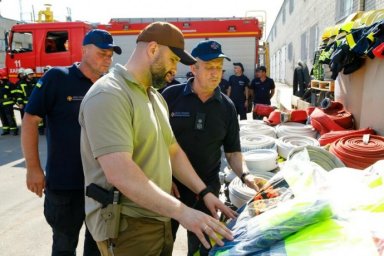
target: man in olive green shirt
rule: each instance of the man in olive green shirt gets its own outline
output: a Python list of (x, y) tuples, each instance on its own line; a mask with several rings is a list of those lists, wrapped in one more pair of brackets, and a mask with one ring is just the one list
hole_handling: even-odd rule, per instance
[(153, 88), (163, 84), (165, 74), (170, 71), (175, 72), (178, 61), (188, 65), (193, 64), (196, 60), (184, 51), (184, 39), (180, 30), (171, 24), (163, 22), (151, 23), (139, 36), (136, 48), (125, 66), (117, 65), (113, 71), (96, 82), (82, 102), (79, 119), (82, 128), (81, 149), (86, 185), (94, 183), (106, 189), (116, 187), (122, 194), (122, 204), (120, 232), (118, 238), (113, 240), (108, 239), (101, 204), (86, 196), (86, 223), (92, 235), (97, 242), (102, 255), (112, 255), (108, 247), (112, 248), (114, 255), (172, 255), (172, 238), (169, 218), (177, 219), (185, 228), (195, 233), (206, 247), (210, 247), (205, 238), (204, 233), (213, 238), (218, 244), (222, 244), (214, 232), (232, 240), (231, 232), (214, 218), (186, 206), (170, 195), (172, 175), (197, 194), (201, 195), (202, 199), (216, 218), (218, 209), (231, 218), (235, 217), (233, 212), (211, 193), (206, 193), (206, 186), (199, 178), (175, 139), (168, 120), (168, 111), (166, 103), (159, 93)]

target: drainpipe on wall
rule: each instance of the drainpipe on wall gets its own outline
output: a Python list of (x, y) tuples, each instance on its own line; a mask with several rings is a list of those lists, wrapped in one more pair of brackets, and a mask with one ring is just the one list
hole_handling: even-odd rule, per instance
[(365, 11), (365, 1), (367, 0), (359, 0), (358, 3), (358, 10), (356, 11)]

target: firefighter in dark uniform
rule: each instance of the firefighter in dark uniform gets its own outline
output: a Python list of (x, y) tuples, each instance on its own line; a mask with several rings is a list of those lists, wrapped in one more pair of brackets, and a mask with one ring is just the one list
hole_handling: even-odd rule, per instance
[(17, 93), (18, 91), (17, 103), (19, 107), (21, 116), (22, 119), (24, 115), (24, 109), (35, 85), (36, 84), (34, 76), (34, 72), (32, 69), (28, 68), (26, 69), (25, 70), (25, 75), (24, 79), (21, 75), (20, 79), (16, 85)]
[(12, 93), (12, 90), (11, 85), (8, 80), (6, 73), (2, 70), (0, 70), (0, 117), (2, 124), (2, 131), (1, 135), (5, 135), (9, 134), (18, 135), (18, 130), (15, 119), (13, 110), (13, 106), (15, 103)]
[[(214, 214), (204, 205), (204, 197), (208, 192), (218, 196), (220, 189), (219, 173), (221, 162), (221, 148), (222, 146), (227, 160), (232, 169), (241, 180), (250, 187), (258, 189), (254, 182), (254, 177), (243, 168), (239, 134), (239, 125), (235, 106), (229, 98), (220, 91), (219, 84), (221, 80), (223, 63), (224, 59), (230, 60), (222, 51), (219, 42), (207, 40), (199, 43), (192, 51), (191, 55), (197, 59), (197, 63), (191, 66), (194, 76), (185, 83), (167, 88), (162, 94), (168, 105), (170, 114), (170, 123), (176, 138), (199, 176), (208, 187), (197, 195), (175, 178), (173, 187), (176, 197), (179, 193), (180, 200), (188, 206), (209, 214)], [(188, 256), (194, 255), (198, 250), (201, 256), (209, 254), (194, 234), (188, 231)], [(175, 239), (179, 223), (172, 219), (172, 232)]]

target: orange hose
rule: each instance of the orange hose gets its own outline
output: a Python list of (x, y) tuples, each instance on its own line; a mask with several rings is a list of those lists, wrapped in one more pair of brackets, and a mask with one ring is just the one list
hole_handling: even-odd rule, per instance
[(364, 169), (370, 166), (376, 162), (376, 161), (384, 159), (384, 137), (376, 135), (370, 135), (370, 139), (368, 143), (364, 144), (362, 135), (348, 135), (332, 143), (329, 151), (338, 157), (348, 167), (359, 169)]

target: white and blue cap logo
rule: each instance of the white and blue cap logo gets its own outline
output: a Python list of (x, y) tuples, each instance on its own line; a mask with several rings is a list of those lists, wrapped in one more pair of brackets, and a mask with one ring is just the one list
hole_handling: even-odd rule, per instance
[(198, 43), (198, 45), (192, 50), (191, 55), (196, 58), (198, 58), (204, 61), (209, 61), (218, 58), (224, 58), (228, 60), (228, 62), (232, 60), (222, 52), (222, 50), (221, 45), (216, 41), (210, 40), (206, 40)]

